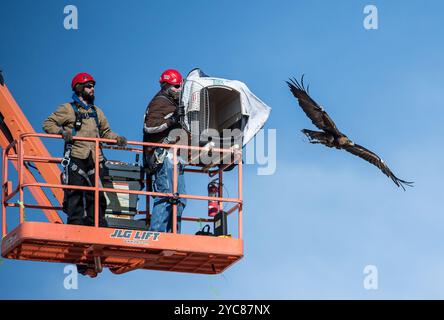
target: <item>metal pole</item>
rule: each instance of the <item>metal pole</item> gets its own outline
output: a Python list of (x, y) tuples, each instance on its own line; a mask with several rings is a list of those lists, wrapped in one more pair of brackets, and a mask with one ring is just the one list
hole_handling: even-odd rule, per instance
[(23, 204), (24, 198), (24, 194), (22, 185), (23, 183), (23, 142), (21, 136), (18, 141), (18, 176), (19, 196), (19, 222), (20, 224), (24, 222), (24, 208)]
[(2, 154), (2, 162), (3, 160), (2, 167), (2, 174), (3, 172), (2, 179), (2, 238), (6, 237), (7, 232), (6, 217), (6, 208), (5, 199), (6, 195), (5, 188), (5, 184), (7, 183), (8, 169), (8, 161), (7, 156), (6, 149), (3, 149)]
[[(173, 195), (177, 193), (178, 186), (177, 157), (177, 150), (174, 146), (173, 149)], [(177, 232), (177, 204), (173, 202), (173, 233), (176, 234)]]
[[(65, 189), (80, 190), (94, 192), (94, 187), (79, 186), (69, 185), (68, 186), (59, 184), (37, 183), (24, 183), (23, 187), (36, 187), (43, 188), (41, 187), (54, 188)], [(133, 194), (142, 195), (150, 195), (154, 197), (172, 197), (173, 193), (147, 192), (143, 191), (129, 190), (125, 190), (125, 192), (119, 189), (106, 188), (102, 188), (100, 192), (119, 193)], [(186, 194), (181, 194), (180, 197), (186, 199), (196, 200), (211, 201), (218, 201), (234, 203), (241, 203), (242, 201), (237, 198), (221, 198), (217, 197), (201, 196)]]
[(94, 226), (97, 227), (99, 226), (99, 190), (98, 192), (99, 184), (99, 169), (100, 171), (99, 164), (99, 143), (97, 139), (95, 142), (95, 174), (94, 179), (95, 177), (94, 192)]
[[(218, 195), (221, 199), (223, 196), (223, 171), (221, 167), (219, 170), (219, 186), (218, 191), (219, 191)], [(222, 211), (224, 203), (223, 202), (219, 202), (218, 204), (219, 206), (219, 210)]]
[[(243, 197), (242, 180), (243, 171), (242, 164), (242, 158), (241, 156), (239, 160), (238, 158), (238, 197), (240, 201), (243, 201)], [(243, 202), (239, 203), (238, 223), (238, 229), (239, 239), (242, 239), (242, 224)]]
[[(150, 195), (146, 195), (146, 218), (145, 216), (146, 225), (148, 225), (150, 214)], [(148, 191), (148, 193), (151, 189), (151, 176), (146, 172), (144, 173), (145, 177), (146, 191)]]

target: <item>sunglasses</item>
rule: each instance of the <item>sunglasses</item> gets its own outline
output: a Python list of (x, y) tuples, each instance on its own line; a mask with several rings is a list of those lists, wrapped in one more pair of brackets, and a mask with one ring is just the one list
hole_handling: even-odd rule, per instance
[(95, 85), (93, 84), (88, 84), (83, 86), (85, 87), (83, 88), (87, 88), (90, 89), (95, 87)]

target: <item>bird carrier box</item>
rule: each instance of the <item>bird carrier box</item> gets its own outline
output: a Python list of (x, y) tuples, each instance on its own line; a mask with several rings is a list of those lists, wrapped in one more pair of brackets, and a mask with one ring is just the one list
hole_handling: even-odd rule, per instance
[(184, 82), (182, 93), (181, 102), (185, 110), (185, 123), (189, 132), (190, 132), (193, 143), (200, 146), (204, 146), (211, 142), (217, 148), (230, 148), (236, 145), (241, 148), (247, 144), (258, 132), (263, 127), (269, 116), (271, 109), (248, 89), (246, 85), (240, 81), (217, 78), (207, 76), (199, 69), (194, 69), (187, 76)]

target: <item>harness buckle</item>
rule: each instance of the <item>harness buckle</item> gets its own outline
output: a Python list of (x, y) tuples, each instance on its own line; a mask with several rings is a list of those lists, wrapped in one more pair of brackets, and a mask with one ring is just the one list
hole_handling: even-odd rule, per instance
[(71, 156), (72, 146), (71, 144), (67, 144), (66, 146), (65, 144), (65, 150), (63, 158), (61, 162), (62, 167), (65, 169), (70, 164), (70, 160)]
[(61, 162), (62, 167), (66, 168), (70, 163), (70, 158), (64, 157)]
[(176, 205), (178, 204), (180, 200), (179, 199), (179, 193), (174, 193), (173, 196), (168, 198), (168, 202), (172, 204), (176, 204)]

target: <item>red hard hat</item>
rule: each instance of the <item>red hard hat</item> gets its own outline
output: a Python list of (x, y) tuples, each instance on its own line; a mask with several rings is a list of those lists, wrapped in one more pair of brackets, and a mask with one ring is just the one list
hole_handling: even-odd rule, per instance
[(170, 69), (166, 70), (161, 74), (159, 82), (161, 83), (166, 82), (173, 85), (181, 84), (182, 80), (182, 75), (177, 70), (173, 69)]
[(89, 82), (93, 82), (95, 85), (95, 81), (94, 79), (90, 74), (86, 73), (82, 72), (84, 73), (79, 73), (73, 77), (71, 86), (73, 90), (77, 84), (83, 84)]

